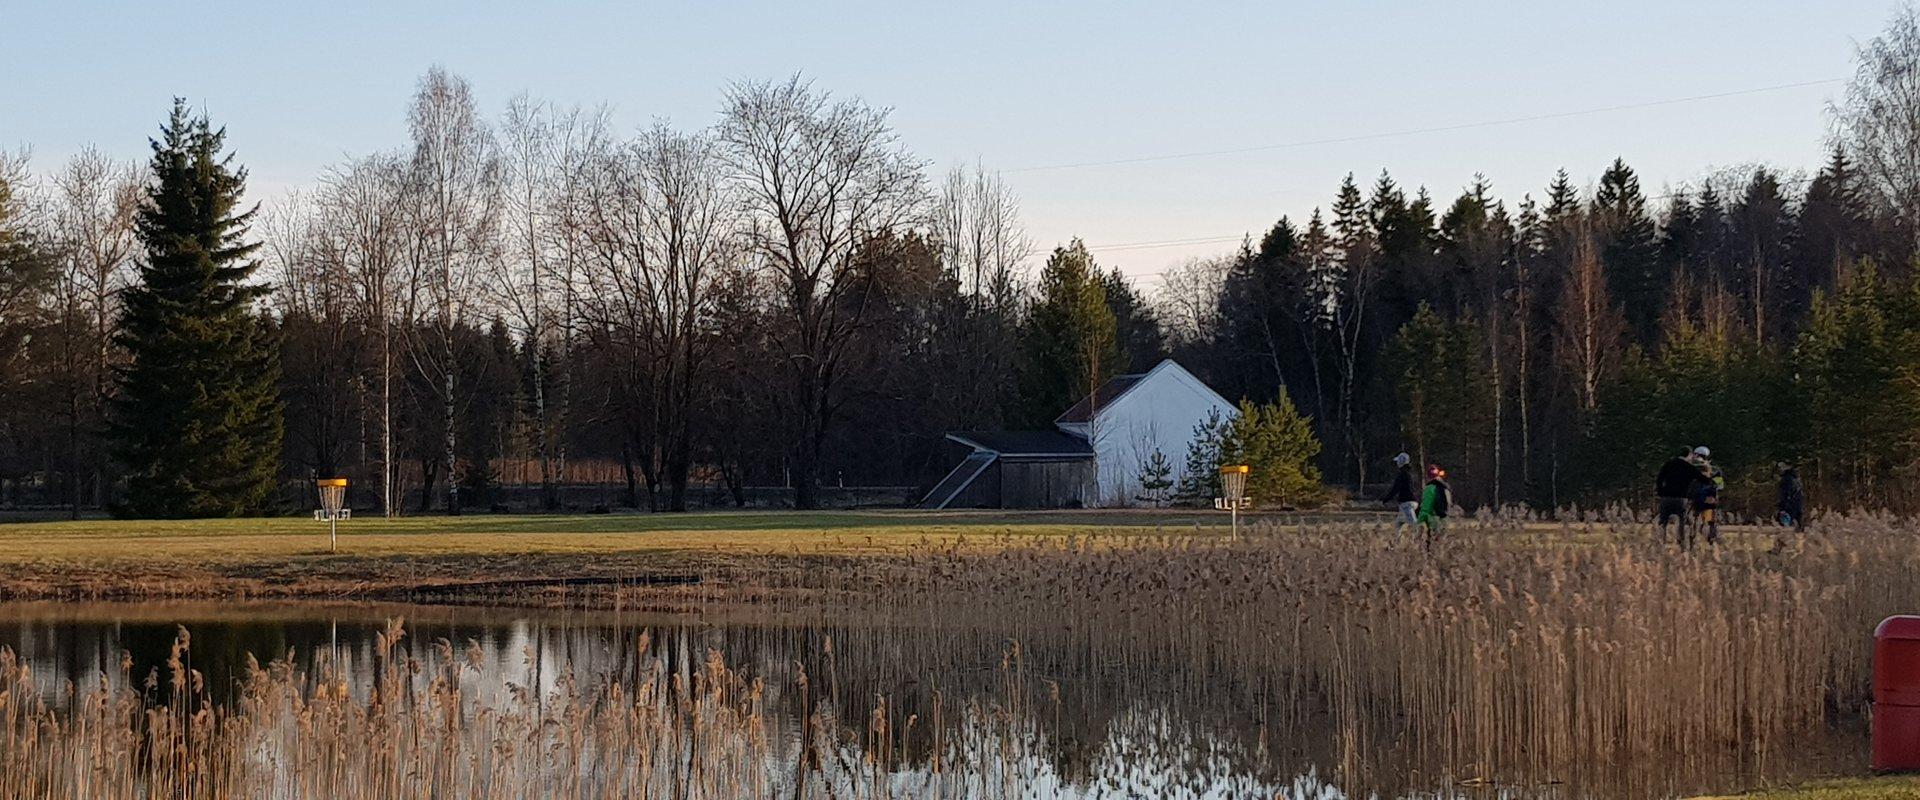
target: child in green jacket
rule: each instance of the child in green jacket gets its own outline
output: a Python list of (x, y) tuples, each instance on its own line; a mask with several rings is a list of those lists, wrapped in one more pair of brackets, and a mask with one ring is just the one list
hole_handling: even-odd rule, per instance
[(1417, 514), (1417, 518), (1429, 539), (1436, 537), (1443, 532), (1444, 524), (1452, 505), (1452, 497), (1450, 487), (1445, 480), (1446, 472), (1436, 464), (1428, 467), (1428, 479), (1424, 489)]

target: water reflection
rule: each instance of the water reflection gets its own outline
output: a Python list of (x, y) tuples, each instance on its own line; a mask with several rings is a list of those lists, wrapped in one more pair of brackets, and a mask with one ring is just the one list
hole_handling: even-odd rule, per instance
[[(378, 634), (403, 617), (407, 633), (398, 650), (426, 675), (438, 673), (450, 656), (475, 667), (460, 672), (462, 693), (484, 707), (544, 701), (560, 692), (585, 693), (611, 682), (633, 685), (647, 668), (689, 676), (715, 651), (734, 670), (763, 680), (775, 762), (792, 762), (809, 708), (824, 709), (849, 730), (871, 729), (874, 714), (885, 714), (890, 728), (1005, 724), (1015, 736), (972, 736), (960, 730), (889, 740), (892, 782), (902, 794), (955, 783), (941, 742), (1012, 742), (1019, 752), (983, 754), (980, 763), (1018, 764), (1013, 773), (957, 781), (963, 796), (1086, 797), (1520, 797), (1665, 796), (1706, 785), (1736, 788), (1757, 781), (1754, 775), (1688, 773), (1678, 763), (1512, 785), (1464, 785), (1442, 768), (1412, 762), (1399, 741), (1376, 741), (1356, 760), (1353, 744), (1325, 726), (1315, 697), (1297, 697), (1282, 721), (1245, 686), (1140, 686), (1078, 652), (1035, 653), (979, 632), (787, 626), (743, 623), (719, 624), (617, 612), (296, 603), (292, 604), (24, 604), (0, 610), (0, 644), (20, 654), (41, 687), (147, 686), (147, 676), (164, 670), (179, 627), (192, 634), (187, 666), (202, 673), (215, 700), (230, 703), (249, 660), (288, 659), (310, 681), (325, 665), (346, 677), (349, 691), (364, 700), (382, 673)], [(1799, 763), (1769, 775), (1839, 769), (1858, 742), (1856, 733), (1837, 731), (1829, 742), (1811, 743)], [(998, 712), (984, 717), (954, 714), (954, 709), (991, 704)], [(69, 710), (83, 692), (67, 688), (52, 695)], [(162, 677), (148, 694), (162, 701), (169, 683)], [(804, 674), (813, 695), (797, 689)]]

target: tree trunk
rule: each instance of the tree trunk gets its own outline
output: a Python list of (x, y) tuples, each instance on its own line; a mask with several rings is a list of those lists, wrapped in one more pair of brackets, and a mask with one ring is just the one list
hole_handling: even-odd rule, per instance
[(461, 512), (459, 478), (456, 471), (457, 461), (455, 382), (456, 368), (453, 327), (449, 316), (443, 342), (443, 352), (445, 371), (443, 387), (444, 435), (444, 461), (448, 483), (447, 490), (447, 514), (458, 516)]
[(638, 489), (632, 448), (631, 444), (623, 444), (621, 455), (621, 462), (625, 481), (624, 502), (625, 507), (639, 509)]
[(395, 502), (395, 483), (398, 476), (398, 468), (394, 461), (394, 441), (392, 415), (393, 407), (392, 384), (393, 361), (391, 323), (383, 316), (382, 325), (380, 434), (381, 454), (380, 458), (382, 509), (387, 519), (399, 516), (399, 510)]

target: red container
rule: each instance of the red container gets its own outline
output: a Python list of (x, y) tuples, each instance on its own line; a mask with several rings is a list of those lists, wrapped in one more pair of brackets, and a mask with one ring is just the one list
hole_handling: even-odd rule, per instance
[(1893, 616), (1884, 620), (1875, 630), (1872, 721), (1872, 769), (1876, 771), (1905, 771), (1920, 770), (1920, 616)]

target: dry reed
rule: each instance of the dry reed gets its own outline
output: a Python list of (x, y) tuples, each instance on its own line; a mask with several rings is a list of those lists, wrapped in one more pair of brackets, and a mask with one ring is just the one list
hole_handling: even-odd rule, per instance
[[(1833, 522), (1822, 534), (1774, 542), (1748, 533), (1726, 549), (1689, 555), (1649, 542), (1645, 527), (1594, 523), (1535, 533), (1498, 519), (1461, 524), (1430, 551), (1370, 525), (1269, 526), (1237, 541), (1211, 534), (1073, 537), (984, 548), (932, 541), (903, 558), (853, 559), (761, 573), (745, 567), (725, 576), (769, 621), (690, 658), (642, 636), (631, 668), (614, 675), (563, 676), (544, 692), (517, 687), (505, 702), (485, 702), (472, 688), (480, 658), (440, 643), (427, 659), (408, 655), (397, 625), (382, 638), (378, 668), (362, 690), (323, 661), (306, 673), (284, 661), (249, 667), (228, 703), (179, 659), (151, 688), (104, 677), (63, 707), (12, 654), (0, 652), (0, 797), (560, 797), (1046, 797), (1066, 786), (1126, 795), (1314, 796), (1325, 788), (1308, 776), (1317, 765), (1350, 793), (1432, 791), (1485, 781), (1517, 794), (1616, 797), (1737, 788), (1811, 769), (1806, 745), (1856, 728), (1867, 696), (1869, 633), (1881, 615), (1910, 610), (1920, 544), (1910, 524), (1877, 518)], [(732, 665), (795, 656), (801, 663), (752, 675)]]

